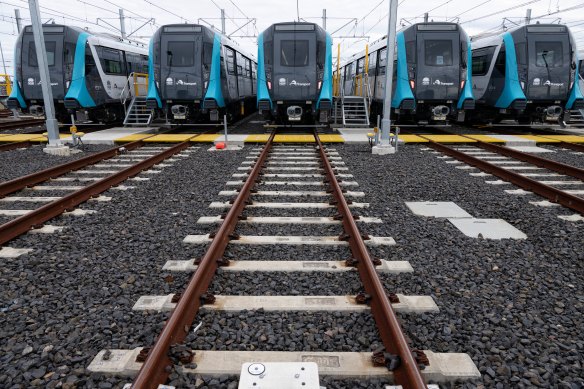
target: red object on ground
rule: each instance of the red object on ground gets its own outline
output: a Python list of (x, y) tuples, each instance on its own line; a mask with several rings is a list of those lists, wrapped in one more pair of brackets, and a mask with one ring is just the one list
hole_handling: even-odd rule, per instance
[(225, 147), (225, 143), (223, 142), (218, 142), (216, 145), (216, 149), (224, 149)]

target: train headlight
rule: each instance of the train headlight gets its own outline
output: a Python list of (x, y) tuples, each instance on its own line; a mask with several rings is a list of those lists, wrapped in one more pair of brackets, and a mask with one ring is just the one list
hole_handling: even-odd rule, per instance
[(208, 81), (210, 77), (210, 73), (208, 71), (204, 71), (206, 72), (203, 72), (203, 78), (206, 84), (206, 81)]
[(318, 89), (320, 89), (322, 84), (322, 81), (318, 81)]
[(415, 89), (415, 80), (410, 80), (410, 85), (412, 90)]
[(66, 84), (66, 88), (69, 88), (70, 82), (71, 81), (66, 81), (65, 86)]
[(522, 90), (525, 90), (525, 82), (521, 81), (520, 83)]
[(272, 86), (271, 81), (267, 81), (268, 89), (271, 90)]
[(466, 82), (466, 80), (462, 80), (460, 84), (460, 89), (463, 90), (465, 86)]

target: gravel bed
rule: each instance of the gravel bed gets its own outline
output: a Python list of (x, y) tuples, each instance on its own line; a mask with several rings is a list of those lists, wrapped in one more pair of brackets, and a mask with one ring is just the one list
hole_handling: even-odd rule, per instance
[[(581, 331), (584, 321), (578, 313), (584, 309), (581, 287), (584, 281), (584, 273), (581, 263), (584, 258), (583, 225), (561, 220), (556, 216), (575, 213), (562, 207), (540, 208), (528, 203), (543, 200), (536, 195), (518, 196), (506, 194), (503, 189), (512, 189), (513, 185), (497, 186), (485, 184), (485, 177), (475, 177), (440, 160), (435, 155), (420, 150), (423, 146), (404, 146), (397, 155), (384, 158), (371, 155), (367, 146), (346, 146), (339, 149), (351, 172), (358, 177), (361, 188), (375, 206), (360, 211), (365, 214), (384, 218), (384, 225), (367, 225), (376, 234), (390, 235), (396, 239), (397, 247), (371, 249), (374, 255), (393, 260), (409, 260), (415, 269), (412, 275), (381, 275), (384, 281), (391, 284), (391, 292), (431, 295), (440, 307), (440, 314), (409, 316), (404, 325), (414, 347), (430, 349), (436, 352), (465, 352), (470, 354), (482, 373), (482, 378), (473, 383), (487, 387), (561, 387), (578, 388), (584, 385), (582, 362), (584, 351), (584, 338)], [(528, 235), (528, 240), (490, 240), (467, 238), (447, 220), (415, 216), (405, 205), (405, 201), (454, 201), (473, 216), (480, 218), (502, 218)]]
[(81, 208), (97, 210), (97, 214), (80, 217), (61, 216), (51, 220), (50, 224), (67, 226), (63, 232), (55, 235), (26, 234), (10, 242), (11, 247), (34, 248), (33, 252), (15, 259), (4, 259), (0, 274), (0, 366), (0, 386), (9, 388), (48, 387), (108, 387), (107, 382), (117, 387), (129, 380), (118, 377), (105, 378), (89, 374), (85, 369), (96, 353), (105, 348), (128, 348), (151, 345), (167, 314), (134, 312), (130, 309), (141, 295), (174, 293), (184, 288), (190, 273), (173, 273), (170, 279), (161, 268), (167, 260), (188, 260), (202, 255), (207, 247), (181, 243), (186, 235), (208, 233), (209, 226), (196, 225), (196, 221), (224, 187), (225, 177), (233, 172), (244, 157), (245, 152), (210, 153), (202, 148), (187, 158), (182, 158), (148, 181), (131, 183), (137, 188), (127, 191), (109, 190), (102, 194), (113, 198), (111, 202), (86, 202)]
[(546, 159), (548, 159), (583, 169), (584, 169), (584, 153), (575, 151), (570, 149), (564, 149), (560, 147), (552, 145), (543, 145), (541, 144), (537, 147), (543, 148), (554, 151), (553, 153), (529, 153)]
[(58, 165), (82, 158), (88, 155), (111, 148), (111, 145), (88, 145), (84, 146), (84, 152), (71, 155), (67, 157), (55, 156), (49, 155), (43, 152), (44, 145), (35, 145), (25, 149), (18, 149), (4, 152), (0, 152), (0, 182), (6, 181), (16, 178)]
[[(41, 130), (45, 130), (44, 127), (40, 127), (36, 126), (38, 127), (29, 127), (10, 129), (1, 130), (0, 135), (5, 134), (31, 134), (36, 132), (37, 131)], [(42, 133), (39, 133), (38, 136), (42, 138)]]
[(339, 295), (353, 295), (362, 291), (362, 286), (357, 272), (310, 272), (237, 272), (220, 270), (214, 278), (210, 289), (213, 294), (228, 295), (248, 295), (252, 296), (267, 295), (328, 295), (332, 296)]

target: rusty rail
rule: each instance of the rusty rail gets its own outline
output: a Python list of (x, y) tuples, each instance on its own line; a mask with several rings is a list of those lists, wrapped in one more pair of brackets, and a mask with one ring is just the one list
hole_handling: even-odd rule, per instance
[(158, 154), (139, 162), (134, 165), (109, 176), (59, 199), (51, 202), (27, 214), (10, 221), (0, 226), (0, 245), (1, 245), (43, 223), (80, 204), (135, 175), (146, 169), (187, 148), (190, 144), (189, 140), (181, 143), (169, 148)]
[(561, 142), (554, 145), (556, 146), (564, 148), (569, 149), (580, 152), (584, 152), (584, 144), (573, 143), (567, 142)]
[(44, 119), (25, 119), (21, 120), (17, 120), (4, 122), (0, 122), (0, 131), (4, 130), (24, 128), (44, 125), (45, 121)]
[(357, 262), (357, 268), (366, 292), (371, 298), (369, 304), (386, 351), (399, 357), (399, 362), (393, 371), (396, 383), (402, 385), (404, 389), (417, 388), (426, 388), (415, 358), (409, 346), (388, 296), (378, 275), (372, 258), (351, 212), (327, 155), (315, 130), (314, 134), (322, 160), (323, 166), (332, 190), (332, 194), (341, 216), (344, 230), (348, 237), (349, 246), (354, 258)]
[(0, 144), (0, 152), (14, 150), (14, 149), (23, 148), (27, 148), (32, 146), (32, 143), (29, 141), (23, 141), (19, 142), (15, 142), (4, 144)]
[(432, 148), (438, 151), (451, 156), (463, 162), (476, 167), (488, 173), (490, 173), (502, 179), (510, 182), (522, 188), (533, 192), (548, 199), (552, 202), (558, 203), (566, 207), (574, 210), (584, 215), (584, 199), (564, 192), (563, 191), (531, 179), (509, 170), (502, 168), (483, 160), (474, 157), (431, 140), (427, 145)]
[(584, 170), (576, 167), (525, 153), (506, 147), (479, 141), (475, 145), (485, 150), (490, 151), (532, 164), (537, 166), (576, 178), (584, 181)]
[(172, 345), (182, 342), (185, 338), (206, 295), (207, 290), (218, 266), (218, 262), (221, 258), (230, 240), (236, 225), (262, 169), (273, 143), (275, 131), (270, 136), (255, 165), (249, 175), (202, 259), (198, 267), (172, 313), (168, 319), (161, 333), (149, 353), (133, 383), (132, 389), (158, 388), (158, 384), (164, 384), (172, 370), (172, 363), (169, 357), (169, 352)]
[(141, 147), (145, 144), (144, 140), (134, 142), (97, 153), (96, 153), (80, 159), (63, 164), (37, 172), (5, 182), (0, 184), (0, 198), (12, 193), (62, 175), (85, 167), (116, 156), (120, 153), (120, 149), (123, 147), (127, 150), (132, 150)]

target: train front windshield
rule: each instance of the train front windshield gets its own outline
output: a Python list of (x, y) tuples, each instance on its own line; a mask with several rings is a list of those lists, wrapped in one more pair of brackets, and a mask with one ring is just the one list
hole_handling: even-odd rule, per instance
[(317, 41), (314, 25), (276, 25), (274, 33), (274, 49), (273, 91), (275, 98), (300, 101), (314, 99), (317, 92)]
[(516, 52), (521, 81), (526, 83), (526, 95), (528, 99), (552, 100), (557, 99), (566, 99), (570, 91), (570, 75), (572, 62), (569, 35), (566, 28), (562, 26), (527, 26), (526, 41), (516, 40)]

